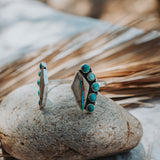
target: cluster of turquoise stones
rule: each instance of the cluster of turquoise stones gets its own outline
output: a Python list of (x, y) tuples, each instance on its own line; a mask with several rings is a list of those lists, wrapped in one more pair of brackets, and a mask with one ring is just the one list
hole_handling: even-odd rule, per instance
[(86, 76), (85, 75), (86, 79), (90, 85), (91, 89), (90, 88), (91, 92), (90, 94), (89, 94), (87, 99), (89, 100), (89, 103), (88, 103), (86, 108), (88, 112), (93, 112), (94, 110), (94, 105), (97, 97), (97, 93), (99, 89), (99, 85), (96, 81), (96, 77), (95, 77), (94, 73), (92, 73), (91, 69), (88, 64), (84, 64), (83, 66), (82, 64), (81, 70)]

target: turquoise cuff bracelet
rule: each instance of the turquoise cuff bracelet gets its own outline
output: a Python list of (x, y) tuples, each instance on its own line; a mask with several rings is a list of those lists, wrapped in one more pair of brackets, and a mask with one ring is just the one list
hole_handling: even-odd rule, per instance
[(47, 97), (48, 91), (48, 81), (47, 68), (46, 63), (42, 62), (39, 66), (40, 70), (38, 73), (38, 76), (41, 78), (37, 80), (37, 83), (39, 87), (38, 94), (40, 98), (38, 103), (39, 103), (40, 108), (44, 107), (46, 104)]
[(83, 64), (85, 65), (82, 65), (80, 70), (76, 73), (71, 87), (72, 89), (77, 102), (81, 110), (85, 110), (91, 113), (92, 112), (94, 111), (95, 101), (96, 103), (97, 94), (99, 90), (99, 84), (96, 82), (97, 80), (94, 74), (93, 72), (92, 74), (92, 69), (87, 64)]

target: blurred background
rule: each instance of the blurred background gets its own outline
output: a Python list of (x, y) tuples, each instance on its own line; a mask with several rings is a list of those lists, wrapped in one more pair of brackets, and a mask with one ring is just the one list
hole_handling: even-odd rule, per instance
[(110, 22), (115, 24), (120, 23), (120, 25), (125, 25), (140, 17), (144, 16), (147, 14), (154, 14), (154, 19), (155, 17), (154, 23), (152, 20), (152, 24), (148, 24), (146, 19), (145, 23), (140, 25), (139, 27), (144, 28), (144, 29), (154, 24), (159, 23), (160, 4), (160, 0), (79, 0), (81, 1), (73, 0), (39, 0), (47, 4), (55, 9), (59, 10), (63, 12), (68, 13), (75, 15), (84, 16), (100, 19), (105, 21)]
[[(38, 78), (39, 63), (43, 61), (47, 63), (47, 67), (49, 80), (58, 79), (72, 79), (75, 73), (83, 63), (89, 64), (92, 68), (97, 78), (103, 81), (103, 85), (100, 89), (100, 93), (112, 99), (122, 106), (127, 108), (131, 112), (140, 120), (144, 128), (144, 135), (142, 141), (146, 152), (149, 157), (156, 153), (155, 157), (159, 160), (160, 154), (158, 148), (160, 148), (158, 136), (155, 136), (154, 132), (160, 135), (159, 114), (160, 103), (159, 101), (160, 89), (160, 0), (68, 0), (0, 0), (0, 102), (4, 99), (7, 94), (19, 87), (29, 83), (36, 83)], [(156, 149), (152, 148), (157, 142), (159, 143)], [(153, 99), (157, 102), (157, 107), (153, 107), (155, 103)], [(38, 104), (38, 98), (36, 103)], [(146, 159), (151, 160), (151, 158)]]
[[(30, 83), (36, 81), (37, 77), (36, 73), (38, 69), (36, 66), (42, 61), (47, 61), (49, 77), (51, 79), (72, 78), (75, 72), (81, 64), (86, 63), (92, 65), (98, 78), (105, 80), (107, 83), (111, 81), (113, 83), (113, 78), (119, 80), (119, 76), (124, 78), (134, 73), (146, 70), (146, 74), (151, 73), (147, 70), (158, 66), (160, 60), (158, 58), (159, 54), (160, 20), (160, 0), (79, 0), (0, 0), (0, 72), (1, 74), (0, 81), (2, 85), (0, 89), (0, 101), (12, 90), (26, 83)], [(116, 81), (118, 83), (124, 87), (123, 83)], [(118, 87), (115, 85), (111, 85), (111, 91), (113, 87)], [(135, 89), (135, 93), (138, 94), (137, 89)], [(137, 86), (137, 81), (133, 83)], [(153, 83), (157, 82), (157, 78)], [(109, 87), (107, 85), (107, 93)], [(113, 50), (111, 55), (110, 50)], [(118, 70), (122, 67), (121, 71)], [(113, 69), (115, 73), (113, 75)], [(149, 84), (152, 82), (146, 82)], [(104, 92), (106, 93), (106, 87)], [(142, 94), (144, 96), (144, 90)]]

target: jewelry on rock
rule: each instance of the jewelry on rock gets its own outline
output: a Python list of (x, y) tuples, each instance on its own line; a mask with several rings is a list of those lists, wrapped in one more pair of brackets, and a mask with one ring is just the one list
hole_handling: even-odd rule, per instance
[(39, 103), (40, 108), (44, 107), (46, 104), (47, 97), (48, 91), (48, 78), (47, 71), (47, 67), (45, 62), (41, 62), (39, 66), (40, 70), (38, 73), (38, 74), (40, 78), (40, 79), (37, 80), (37, 83), (39, 86), (38, 94), (40, 98)]
[(94, 74), (93, 72), (92, 74), (92, 68), (89, 67), (89, 65), (85, 64), (83, 65), (82, 65), (80, 70), (76, 73), (73, 81), (71, 87), (72, 89), (77, 102), (81, 110), (86, 110), (91, 113), (92, 112), (94, 111), (94, 106), (96, 101), (97, 95), (99, 88), (99, 84), (96, 82), (97, 80)]

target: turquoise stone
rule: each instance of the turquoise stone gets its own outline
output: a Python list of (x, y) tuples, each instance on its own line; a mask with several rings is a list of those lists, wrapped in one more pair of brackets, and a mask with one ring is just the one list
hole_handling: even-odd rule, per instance
[(87, 77), (89, 81), (91, 81), (95, 80), (95, 76), (94, 73), (89, 73)]
[(40, 90), (38, 90), (38, 95), (40, 95)]
[(87, 107), (87, 111), (89, 112), (93, 112), (94, 110), (94, 106), (91, 104), (90, 103)]
[(39, 106), (40, 104), (40, 99), (38, 102)]
[(83, 64), (81, 68), (84, 73), (88, 73), (90, 69), (89, 65), (85, 64), (84, 65)]
[(39, 77), (41, 75), (41, 71), (39, 71), (38, 73)]
[(40, 81), (38, 78), (37, 83), (39, 86)]
[(93, 93), (89, 95), (89, 100), (92, 102), (96, 101), (96, 94)]
[(99, 84), (95, 82), (95, 83), (92, 84), (92, 87), (93, 91), (97, 92), (99, 89)]
[(40, 62), (39, 68), (41, 69), (42, 68), (42, 64)]

